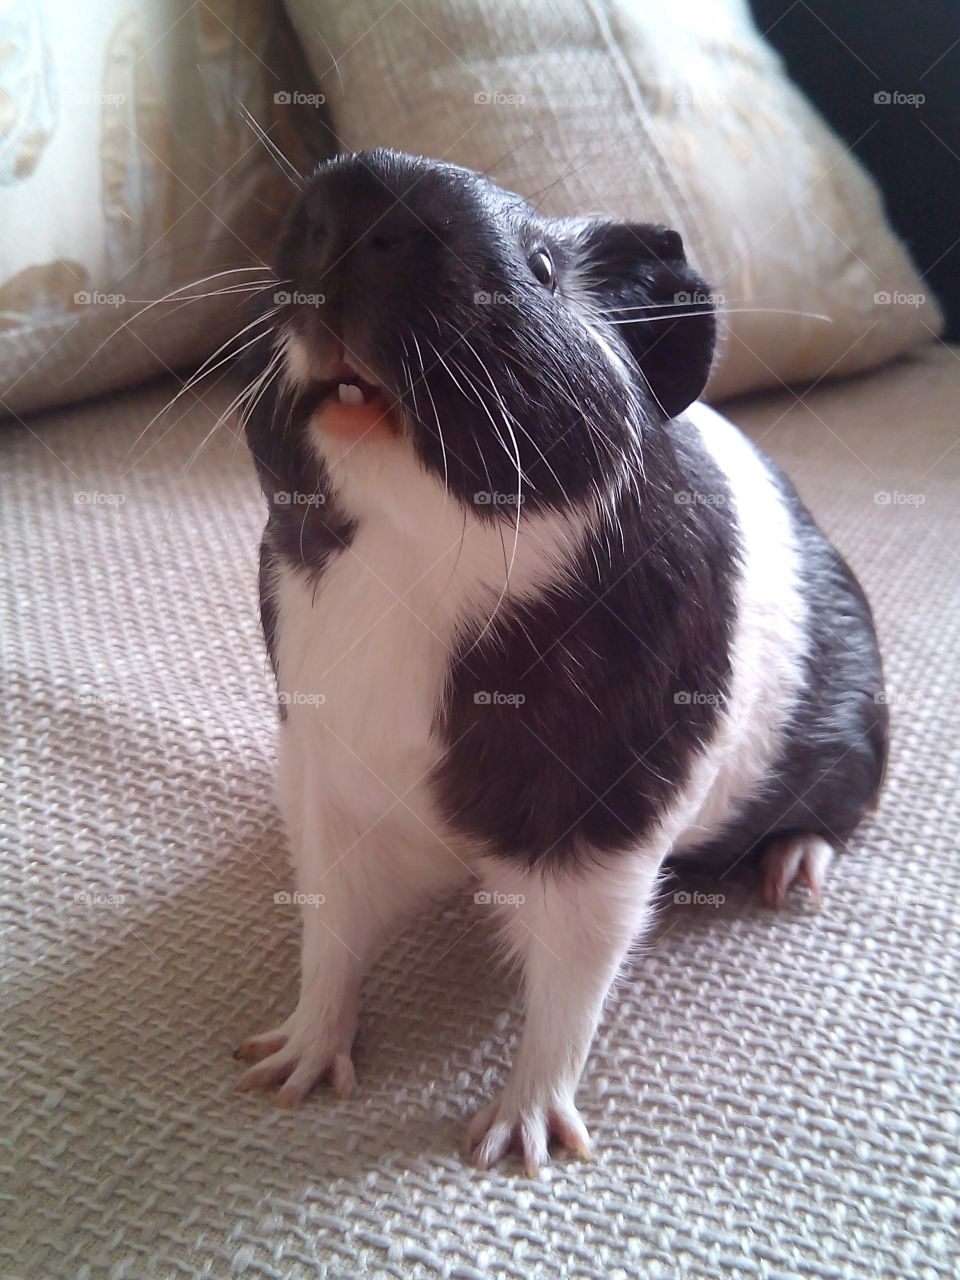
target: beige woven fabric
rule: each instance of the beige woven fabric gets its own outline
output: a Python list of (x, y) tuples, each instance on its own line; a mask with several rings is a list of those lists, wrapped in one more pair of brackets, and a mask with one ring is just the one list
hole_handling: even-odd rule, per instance
[(261, 512), (249, 464), (225, 430), (186, 466), (214, 419), (198, 405), (166, 435), (160, 426), (128, 456), (136, 436), (168, 392), (160, 387), (1, 429), (3, 567), (3, 936), (5, 988), (0, 1087), (13, 1108), (1, 1128), (0, 1276), (29, 1280), (167, 1280), (176, 1277), (696, 1277), (954, 1277), (957, 1272), (957, 999), (958, 549), (957, 354), (940, 347), (862, 380), (815, 391), (804, 404), (769, 396), (739, 414), (789, 468), (861, 574), (877, 607), (893, 696), (894, 754), (884, 803), (834, 873), (819, 914), (800, 896), (780, 915), (760, 907), (749, 877), (699, 885), (726, 898), (720, 907), (667, 904), (606, 1014), (579, 1096), (599, 1153), (592, 1166), (559, 1161), (533, 1183), (508, 1166), (483, 1175), (463, 1165), (456, 1148), (467, 1112), (498, 1086), (519, 1028), (514, 984), (492, 968), (491, 944), (470, 902), (456, 902), (408, 934), (368, 981), (357, 1060), (360, 1094), (347, 1104), (317, 1093), (299, 1113), (281, 1113), (267, 1096), (236, 1096), (232, 1045), (288, 1011), (296, 985), (296, 917), (273, 896), (291, 885), (271, 797), (272, 699), (256, 622), (255, 555)]

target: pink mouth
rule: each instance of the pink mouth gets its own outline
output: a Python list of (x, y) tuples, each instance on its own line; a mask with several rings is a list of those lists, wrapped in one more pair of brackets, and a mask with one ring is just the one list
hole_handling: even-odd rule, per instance
[(391, 402), (382, 388), (364, 380), (350, 370), (339, 377), (317, 383), (313, 414), (317, 423), (326, 433), (355, 440), (367, 434), (393, 436), (400, 434), (400, 425)]

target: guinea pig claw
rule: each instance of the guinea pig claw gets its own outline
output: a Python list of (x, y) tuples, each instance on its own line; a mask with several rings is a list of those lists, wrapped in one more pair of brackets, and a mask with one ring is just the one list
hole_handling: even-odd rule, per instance
[(519, 1153), (526, 1177), (537, 1178), (541, 1168), (550, 1162), (549, 1145), (553, 1139), (563, 1148), (585, 1160), (593, 1159), (588, 1133), (572, 1102), (542, 1106), (535, 1104), (516, 1106), (502, 1099), (478, 1112), (467, 1128), (463, 1149), (477, 1169), (488, 1170), (510, 1150)]
[(762, 893), (765, 904), (778, 909), (785, 907), (788, 891), (800, 879), (807, 885), (815, 906), (819, 909), (822, 903), (822, 892), (827, 872), (834, 853), (832, 848), (821, 836), (810, 833), (789, 835), (773, 841), (764, 852), (762, 859)]

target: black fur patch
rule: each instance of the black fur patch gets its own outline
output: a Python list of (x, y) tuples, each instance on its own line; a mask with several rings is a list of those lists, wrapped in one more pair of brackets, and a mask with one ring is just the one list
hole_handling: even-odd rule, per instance
[(644, 454), (648, 473), (658, 478), (644, 487), (640, 505), (630, 492), (616, 512), (619, 527), (608, 536), (594, 535), (574, 566), (573, 586), (556, 589), (530, 607), (513, 607), (471, 652), (469, 636), (452, 668), (450, 698), (442, 724), (448, 751), (437, 774), (437, 785), (448, 820), (499, 854), (558, 868), (586, 847), (600, 854), (632, 845), (647, 833), (686, 778), (694, 753), (710, 739), (730, 681), (729, 649), (734, 609), (733, 593), (739, 553), (727, 486), (687, 424), (673, 423), (651, 436)]

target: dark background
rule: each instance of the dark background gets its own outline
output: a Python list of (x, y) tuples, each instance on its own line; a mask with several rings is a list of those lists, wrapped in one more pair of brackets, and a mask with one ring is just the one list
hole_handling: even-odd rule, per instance
[[(750, 0), (757, 25), (784, 60), (788, 73), (881, 185), (891, 223), (908, 246), (922, 276), (944, 306), (946, 339), (960, 342), (960, 0)], [(874, 94), (884, 91), (926, 95), (920, 106), (875, 103)]]

